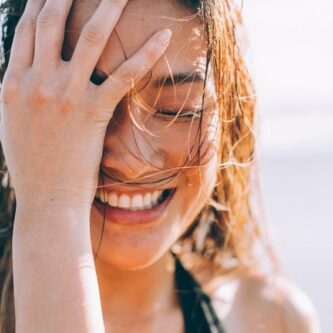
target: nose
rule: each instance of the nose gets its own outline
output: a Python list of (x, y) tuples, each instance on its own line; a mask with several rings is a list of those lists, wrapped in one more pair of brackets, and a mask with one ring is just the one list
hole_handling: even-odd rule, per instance
[[(102, 161), (103, 168), (111, 175), (119, 177), (123, 180), (139, 180), (149, 175), (153, 175), (165, 168), (167, 160), (165, 151), (159, 146), (158, 137), (155, 137), (135, 125), (130, 116), (128, 110), (118, 106), (108, 127), (106, 133), (104, 145), (104, 151)], [(144, 182), (146, 178), (141, 180)]]

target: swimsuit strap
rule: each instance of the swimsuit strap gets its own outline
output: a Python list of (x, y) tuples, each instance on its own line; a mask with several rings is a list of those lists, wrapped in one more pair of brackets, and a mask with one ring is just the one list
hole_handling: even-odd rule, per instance
[(185, 269), (177, 255), (171, 252), (175, 259), (175, 277), (178, 295), (183, 314), (185, 325), (185, 332), (188, 333), (226, 333), (225, 332), (211, 302), (210, 298), (203, 290), (192, 274)]

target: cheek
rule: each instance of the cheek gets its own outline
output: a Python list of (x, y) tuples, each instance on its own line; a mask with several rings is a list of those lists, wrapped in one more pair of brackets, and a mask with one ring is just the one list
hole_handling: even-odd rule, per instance
[(220, 134), (218, 118), (218, 111), (213, 113), (204, 115), (201, 121), (197, 120), (191, 121), (176, 121), (172, 123), (170, 120), (152, 119), (144, 123), (146, 129), (153, 135), (145, 138), (150, 141), (155, 151), (163, 151), (167, 159), (168, 163), (167, 167), (173, 168), (178, 167), (178, 168), (185, 167), (185, 173), (189, 167), (196, 169), (196, 168), (205, 166), (207, 163), (211, 165), (215, 159), (217, 153)]
[(196, 217), (208, 202), (216, 184), (217, 176), (217, 154), (212, 151), (210, 153), (210, 159), (206, 161), (205, 165), (202, 165), (192, 169), (186, 173), (187, 181), (182, 190), (182, 197), (183, 205), (178, 208), (183, 211), (180, 214), (184, 216), (183, 221), (183, 232), (193, 222)]
[[(200, 144), (198, 140), (199, 123), (195, 122), (192, 127), (183, 123), (175, 123), (167, 129), (167, 122), (156, 122), (149, 128), (155, 136), (147, 136), (153, 149), (158, 152), (163, 151), (166, 157), (163, 169), (176, 169), (187, 165), (186, 162), (191, 161), (190, 168), (186, 167), (176, 180), (177, 191), (174, 200), (168, 209), (160, 224), (143, 229), (139, 228), (122, 228), (106, 223), (105, 228), (102, 232), (103, 217), (92, 211), (92, 228), (91, 232), (94, 251), (96, 253), (100, 240), (101, 235), (103, 231), (103, 239), (98, 255), (112, 265), (127, 269), (131, 269), (145, 266), (153, 262), (169, 249), (193, 222), (208, 201), (214, 188), (216, 181), (217, 155), (217, 128), (211, 116), (202, 122), (201, 139)], [(199, 145), (200, 147), (200, 162), (198, 158)], [(137, 135), (143, 135), (141, 130)], [(127, 132), (121, 134), (126, 137)]]
[(209, 126), (205, 126), (206, 133), (202, 133), (202, 136), (206, 138), (201, 141), (200, 154), (200, 161), (198, 158), (192, 164), (193, 167), (186, 171), (187, 183), (183, 190), (184, 192), (184, 198), (183, 213), (185, 217), (183, 221), (184, 221), (183, 231), (185, 231), (208, 202), (216, 185), (218, 165), (218, 145), (220, 134), (217, 120), (217, 116), (214, 121), (213, 118)]

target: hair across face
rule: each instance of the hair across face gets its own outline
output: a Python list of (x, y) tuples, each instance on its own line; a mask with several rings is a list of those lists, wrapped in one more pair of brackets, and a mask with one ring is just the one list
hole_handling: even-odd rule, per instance
[[(170, 28), (173, 32), (173, 38), (164, 57), (160, 59), (150, 72), (118, 105), (106, 133), (99, 186), (104, 189), (106, 196), (128, 194), (134, 191), (144, 193), (162, 188), (175, 188), (175, 193), (165, 213), (147, 230), (134, 226), (121, 229), (118, 224), (106, 223), (103, 235), (103, 241), (98, 256), (110, 264), (132, 269), (148, 265), (168, 251), (194, 220), (208, 200), (214, 188), (217, 168), (218, 112), (212, 73), (207, 72), (207, 47), (202, 22), (194, 11), (175, 1), (161, 1), (157, 3), (146, 0), (139, 0), (128, 3), (93, 73), (92, 80), (98, 85), (123, 62), (131, 56), (155, 32), (164, 28)], [(84, 25), (89, 19), (97, 4), (77, 2), (72, 9), (64, 44), (64, 58), (69, 59)], [(97, 248), (103, 216), (93, 205), (91, 214), (93, 245)]]
[[(107, 130), (104, 144), (103, 169), (105, 177), (101, 176), (99, 185), (111, 190), (123, 182), (122, 190), (135, 187), (147, 189), (155, 184), (178, 186), (178, 196), (156, 228), (134, 229), (127, 231), (114, 224), (107, 223), (101, 243), (103, 216), (93, 208), (91, 224), (94, 251), (98, 250), (98, 257), (107, 263), (129, 268), (142, 267), (154, 261), (176, 242), (178, 253), (199, 255), (198, 263), (208, 258), (209, 262), (225, 268), (250, 267), (258, 263), (253, 251), (253, 244), (265, 245), (265, 252), (271, 261), (275, 260), (267, 237), (253, 215), (249, 199), (252, 194), (251, 179), (255, 185), (256, 174), (252, 174), (254, 150), (254, 117), (255, 95), (236, 30), (240, 27), (240, 15), (232, 0), (172, 1), (130, 0), (121, 19), (93, 73), (92, 81), (98, 84), (137, 49), (154, 32), (162, 28), (172, 28), (173, 38), (165, 57), (158, 62), (151, 72), (118, 106)], [(11, 234), (15, 210), (15, 198), (3, 157), (0, 153), (0, 172), (1, 231), (0, 235), (5, 255), (1, 259), (1, 276), (6, 285), (2, 291), (2, 300), (10, 300), (0, 304), (7, 319), (2, 324), (6, 332), (12, 331), (14, 320), (11, 257)], [(63, 55), (69, 57), (83, 27), (100, 1), (76, 0), (68, 22)], [(25, 5), (26, 0), (4, 0), (0, 8), (6, 13), (3, 23), (3, 65), (0, 72), (2, 79), (7, 66), (15, 27)], [(178, 111), (185, 113), (194, 107), (197, 112), (199, 106), (204, 107), (201, 118), (169, 117), (171, 112)], [(173, 84), (187, 78), (186, 74), (195, 72), (206, 80), (185, 84)], [(158, 80), (164, 82), (164, 88), (153, 86)]]

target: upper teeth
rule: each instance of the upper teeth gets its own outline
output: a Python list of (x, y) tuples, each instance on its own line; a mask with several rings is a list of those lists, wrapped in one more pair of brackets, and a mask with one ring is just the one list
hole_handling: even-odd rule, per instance
[(102, 189), (98, 189), (96, 193), (97, 198), (104, 203), (108, 203), (109, 206), (115, 207), (124, 208), (132, 210), (140, 210), (149, 209), (157, 205), (158, 198), (159, 198), (163, 191), (157, 191), (145, 193), (144, 195), (138, 193), (131, 196), (124, 194), (118, 194), (114, 192), (109, 192), (109, 193)]

